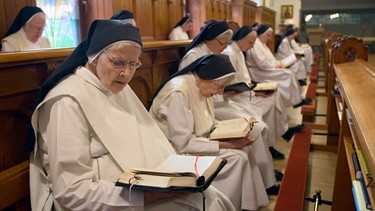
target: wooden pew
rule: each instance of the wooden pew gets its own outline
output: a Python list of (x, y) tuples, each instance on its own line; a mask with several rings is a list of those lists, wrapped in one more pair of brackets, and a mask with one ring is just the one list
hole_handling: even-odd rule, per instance
[[(0, 210), (7, 207), (12, 210), (31, 210), (28, 203), (29, 187), (29, 174), (28, 165), (29, 153), (23, 152), (23, 146), (32, 113), (37, 90), (49, 75), (73, 50), (73, 48), (67, 48), (65, 49), (55, 49), (30, 52), (8, 53), (0, 54), (0, 128), (0, 168)], [(179, 63), (190, 41), (153, 41), (143, 43), (143, 51), (140, 59), (143, 65), (136, 72), (132, 80), (129, 84), (133, 89), (144, 105), (146, 106), (154, 92), (163, 81), (176, 71)]]
[(302, 131), (295, 134), (294, 139), (289, 155), (281, 185), (280, 190), (275, 202), (274, 211), (299, 210), (303, 210), (304, 206), (305, 198), (305, 194), (309, 162), (310, 149), (312, 130), (308, 126)]
[(315, 117), (317, 105), (316, 94), (317, 96), (317, 87), (318, 89), (317, 83), (309, 83), (307, 88), (306, 95), (307, 98), (311, 98), (312, 99), (312, 103), (308, 105), (304, 105), (301, 107), (302, 121), (306, 123), (307, 122), (311, 123), (315, 122)]
[(339, 135), (335, 179), (332, 200), (332, 211), (351, 210), (356, 210), (354, 197), (352, 191), (352, 181), (358, 180), (356, 176), (359, 173), (354, 169), (352, 153), (362, 151), (367, 162), (368, 174), (363, 161), (360, 159), (359, 165), (361, 169), (366, 186), (366, 190), (373, 208), (375, 204), (375, 187), (371, 177), (375, 172), (375, 125), (374, 121), (375, 117), (375, 67), (368, 64), (365, 60), (355, 58), (352, 60), (335, 63), (333, 67), (334, 75), (337, 79), (339, 89), (339, 93), (334, 102), (335, 106), (338, 110), (333, 111), (332, 113), (336, 112), (335, 118), (339, 124)]
[(362, 59), (367, 61), (368, 57), (367, 51), (367, 47), (363, 45), (362, 40), (356, 38), (352, 36), (339, 36), (335, 42), (333, 42), (331, 50), (329, 52), (329, 63), (328, 65), (333, 68), (329, 72), (328, 78), (327, 97), (327, 116), (326, 120), (327, 130), (328, 135), (327, 138), (327, 145), (336, 146), (338, 145), (340, 126), (340, 122), (337, 118), (337, 114), (339, 113), (339, 109), (336, 103), (337, 98), (335, 97), (337, 94), (335, 91), (336, 78), (335, 73), (333, 69), (334, 64), (353, 61), (356, 59)]

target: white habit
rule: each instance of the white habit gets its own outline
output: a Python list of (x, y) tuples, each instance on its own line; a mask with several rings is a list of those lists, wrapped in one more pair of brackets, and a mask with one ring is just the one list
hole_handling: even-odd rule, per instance
[[(291, 54), (295, 54), (295, 51), (292, 49), (291, 44), (286, 36), (282, 41), (277, 50), (276, 54), (276, 58), (277, 60), (281, 60), (291, 55)], [(307, 72), (305, 66), (304, 62), (300, 59), (298, 59), (296, 63), (293, 64), (290, 68), (294, 73), (297, 79), (298, 80), (302, 80), (306, 79)]]
[(240, 149), (227, 149), (219, 148), (219, 141), (209, 140), (209, 134), (215, 124), (213, 104), (211, 98), (206, 98), (200, 94), (199, 88), (192, 73), (175, 77), (168, 82), (162, 89), (154, 100), (150, 110), (151, 115), (175, 148), (178, 153), (185, 154), (217, 155), (228, 160), (227, 164), (213, 181), (212, 185), (228, 196), (237, 210), (256, 210), (260, 207), (268, 203), (268, 197), (265, 191), (261, 176), (250, 146)]
[(278, 89), (281, 96), (283, 100), (285, 107), (289, 107), (297, 104), (301, 102), (303, 98), (301, 94), (300, 87), (293, 72), (289, 69), (275, 68), (280, 62), (276, 59), (270, 50), (267, 45), (263, 44), (257, 37), (255, 42), (254, 47), (246, 52), (246, 63), (251, 77), (253, 81), (260, 82), (271, 82), (276, 81), (279, 85)]
[(20, 30), (2, 39), (2, 52), (24, 51), (31, 50), (35, 50), (45, 48), (51, 48), (51, 45), (47, 37), (41, 36), (38, 41), (34, 43), (29, 41), (23, 28), (20, 29)]
[[(143, 192), (133, 189), (130, 196), (129, 189), (115, 186), (116, 180), (120, 177), (121, 173), (131, 167), (155, 167), (171, 154), (175, 154), (173, 148), (163, 134), (129, 86), (117, 94), (113, 94), (101, 85), (100, 80), (84, 67), (79, 67), (76, 73), (67, 77), (49, 92), (43, 102), (39, 104), (32, 117), (32, 123), (36, 136), (36, 143), (30, 159), (30, 186), (32, 210), (125, 210), (131, 208), (135, 210), (202, 210), (202, 194), (188, 194), (180, 197), (172, 198), (145, 205), (143, 203)], [(209, 187), (206, 192), (206, 210), (234, 210), (233, 206), (225, 196), (214, 188)]]

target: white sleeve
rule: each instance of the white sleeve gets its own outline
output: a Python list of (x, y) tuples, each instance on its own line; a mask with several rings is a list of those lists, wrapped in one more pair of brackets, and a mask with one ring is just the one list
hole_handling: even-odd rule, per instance
[(189, 107), (186, 99), (181, 92), (174, 92), (167, 98), (162, 102), (158, 110), (159, 115), (168, 120), (167, 122), (169, 133), (169, 138), (176, 150), (180, 153), (205, 154), (213, 154), (219, 152), (219, 145), (218, 141), (212, 141), (208, 138), (204, 137), (197, 137), (194, 133), (194, 118), (192, 113)]
[(12, 46), (6, 41), (2, 41), (2, 46), (1, 51), (4, 52), (13, 52), (14, 50)]
[[(38, 131), (43, 138), (47, 151), (43, 163), (48, 163), (47, 173), (55, 199), (69, 210), (111, 210), (128, 207), (130, 206), (129, 199), (129, 189), (115, 186), (114, 181), (105, 180), (97, 177), (97, 169), (93, 169), (93, 159), (91, 155), (90, 142), (90, 127), (78, 103), (70, 97), (63, 97), (54, 102), (47, 102), (40, 111), (39, 116)], [(143, 206), (143, 191), (132, 190), (131, 196), (132, 202), (131, 206)], [(124, 153), (131, 153), (131, 149), (124, 149)]]

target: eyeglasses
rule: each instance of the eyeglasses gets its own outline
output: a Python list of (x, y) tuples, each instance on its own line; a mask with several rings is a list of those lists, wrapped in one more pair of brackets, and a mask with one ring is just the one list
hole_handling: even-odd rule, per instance
[(220, 39), (215, 38), (216, 41), (223, 47), (227, 47), (229, 43), (224, 43), (219, 40)]
[(103, 51), (108, 57), (112, 62), (113, 67), (117, 70), (119, 70), (121, 71), (126, 69), (127, 66), (130, 70), (135, 70), (141, 66), (142, 65), (140, 61), (135, 61), (129, 62), (125, 60), (119, 59), (114, 59), (108, 54), (106, 50), (103, 50)]

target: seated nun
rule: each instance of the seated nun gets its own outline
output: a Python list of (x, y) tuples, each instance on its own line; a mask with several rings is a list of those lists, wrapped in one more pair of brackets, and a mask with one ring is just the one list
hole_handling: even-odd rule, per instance
[(157, 91), (151, 103), (149, 112), (174, 147), (177, 152), (181, 154), (206, 155), (215, 155), (227, 159), (228, 163), (221, 171), (215, 179), (212, 184), (216, 188), (228, 196), (237, 210), (257, 210), (269, 202), (267, 194), (264, 188), (263, 182), (250, 145), (254, 142), (254, 139), (247, 135), (243, 138), (216, 140), (210, 139), (210, 133), (215, 127), (217, 123), (214, 112), (213, 103), (211, 97), (217, 94), (222, 94), (226, 85), (228, 85), (233, 78), (235, 71), (229, 60), (228, 56), (220, 54), (210, 54), (200, 58), (171, 76)]
[(273, 36), (273, 29), (268, 25), (260, 25), (257, 30), (257, 37), (253, 48), (247, 51), (246, 52), (246, 63), (250, 74), (255, 82), (270, 82), (277, 81), (279, 86), (278, 89), (282, 99), (283, 103), (286, 108), (292, 106), (296, 108), (306, 104), (309, 104), (313, 101), (309, 98), (304, 98), (301, 92), (301, 88), (295, 76), (294, 77), (294, 72), (287, 68), (282, 68), (280, 61), (276, 59), (270, 49), (268, 48), (267, 43)]
[(37, 106), (32, 116), (32, 129), (27, 138), (25, 148), (30, 151), (30, 193), (32, 210), (198, 210), (203, 210), (203, 205), (208, 210), (234, 210), (233, 206), (226, 196), (212, 186), (205, 189), (205, 206), (202, 202), (202, 193), (174, 192), (156, 192), (115, 186), (115, 183), (124, 171), (132, 167), (154, 168), (175, 152), (168, 140), (149, 114), (128, 84), (137, 69), (142, 64), (139, 60), (142, 50), (142, 43), (139, 29), (128, 23), (116, 20), (95, 20), (90, 27), (88, 36), (57, 69), (48, 78), (38, 92)]
[(192, 29), (193, 25), (193, 21), (188, 15), (184, 17), (175, 25), (175, 26), (171, 32), (170, 32), (168, 37), (170, 41), (171, 40), (188, 40), (189, 38), (188, 32)]
[(1, 41), (1, 45), (0, 47), (2, 52), (11, 52), (18, 51), (33, 50), (45, 48), (52, 48), (48, 38), (42, 35), (44, 31), (46, 24), (46, 14), (39, 7), (31, 6), (26, 6), (20, 10), (12, 24), (6, 33)]
[(303, 86), (307, 85), (306, 80), (307, 75), (307, 71), (303, 60), (302, 59), (302, 55), (304, 54), (301, 54), (294, 50), (292, 47), (291, 41), (294, 40), (295, 36), (295, 32), (293, 28), (289, 28), (285, 31), (284, 31), (280, 38), (276, 43), (275, 48), (276, 59), (278, 60), (282, 60), (293, 54), (295, 54), (297, 58), (297, 62), (291, 65), (289, 69), (293, 71), (296, 78), (301, 86)]

